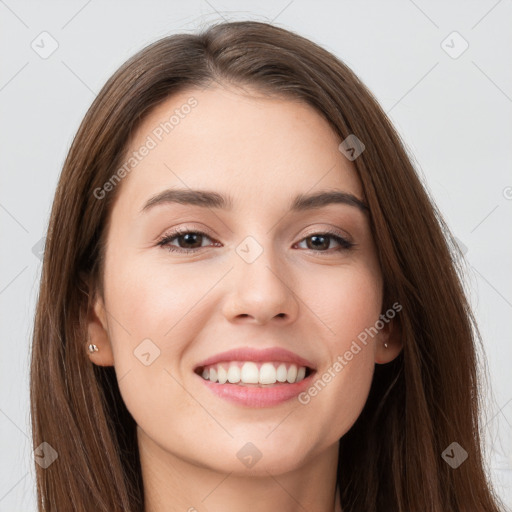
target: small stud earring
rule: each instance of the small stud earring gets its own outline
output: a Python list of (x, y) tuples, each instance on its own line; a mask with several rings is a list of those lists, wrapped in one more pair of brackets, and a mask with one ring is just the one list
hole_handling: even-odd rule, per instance
[(94, 344), (90, 344), (89, 343), (88, 348), (89, 353), (93, 353), (98, 351), (99, 350), (97, 346)]
[(388, 348), (388, 345), (385, 341), (384, 346), (386, 348)]

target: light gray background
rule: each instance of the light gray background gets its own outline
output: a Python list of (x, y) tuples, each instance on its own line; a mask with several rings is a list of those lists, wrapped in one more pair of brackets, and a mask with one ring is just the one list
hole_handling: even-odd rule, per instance
[[(270, 21), (308, 37), (343, 59), (367, 84), (397, 127), (430, 191), (466, 252), (469, 270), (467, 284), (484, 340), (490, 380), (485, 433), (489, 468), (496, 489), (510, 507), (512, 503), (512, 347), (509, 322), (512, 312), (511, 252), (512, 175), (509, 168), (512, 160), (512, 66), (512, 4), (511, 0), (459, 1), (325, 1), (283, 0), (268, 2), (215, 0), (123, 2), (93, 0), (37, 2), (0, 0), (0, 126), (2, 143), (0, 205), (1, 244), (0, 287), (1, 335), (0, 380), (0, 511), (35, 510), (35, 486), (30, 435), (28, 382), (29, 346), (41, 264), (32, 249), (44, 235), (58, 177), (69, 146), (83, 116), (105, 81), (128, 57), (150, 42), (172, 33), (190, 31), (222, 18)], [(49, 45), (40, 41), (45, 30), (58, 42), (57, 50), (44, 60), (30, 44)], [(464, 41), (452, 32), (456, 31), (470, 46), (458, 57)]]

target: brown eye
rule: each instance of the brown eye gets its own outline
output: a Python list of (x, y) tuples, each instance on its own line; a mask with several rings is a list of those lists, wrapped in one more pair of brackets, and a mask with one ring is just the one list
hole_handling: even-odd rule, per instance
[(201, 247), (203, 238), (203, 234), (192, 232), (186, 234), (175, 237), (179, 242), (179, 246), (183, 248), (194, 248)]
[(329, 248), (332, 239), (338, 243), (339, 247), (332, 250), (336, 251), (340, 251), (349, 249), (355, 245), (337, 234), (328, 232), (326, 233), (319, 233), (311, 235), (303, 239), (300, 243), (306, 241), (307, 249), (311, 250), (315, 252), (327, 252)]
[[(211, 240), (209, 236), (202, 232), (186, 230), (178, 230), (165, 236), (159, 241), (157, 245), (165, 247), (171, 252), (195, 252), (203, 247), (202, 243), (205, 238)], [(178, 241), (178, 245), (172, 244), (170, 243), (176, 240)]]
[(314, 235), (312, 236), (307, 238), (306, 240), (308, 240), (307, 245), (309, 249), (329, 249), (330, 241), (331, 237), (327, 236), (319, 235)]

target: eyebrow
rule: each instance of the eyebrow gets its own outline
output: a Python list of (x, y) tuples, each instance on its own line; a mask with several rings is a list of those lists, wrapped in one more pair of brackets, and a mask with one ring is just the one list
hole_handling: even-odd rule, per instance
[[(151, 197), (144, 205), (139, 213), (144, 213), (158, 205), (173, 203), (218, 209), (232, 210), (234, 202), (231, 196), (225, 196), (214, 191), (185, 189), (167, 189)], [(291, 203), (290, 208), (291, 212), (300, 212), (324, 207), (331, 204), (343, 204), (355, 207), (365, 213), (369, 211), (368, 206), (354, 195), (346, 192), (334, 190), (323, 191), (308, 195), (304, 194), (300, 194), (295, 197)]]

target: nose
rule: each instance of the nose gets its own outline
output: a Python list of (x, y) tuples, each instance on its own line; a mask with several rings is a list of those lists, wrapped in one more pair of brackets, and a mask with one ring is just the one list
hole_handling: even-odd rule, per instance
[(265, 324), (273, 320), (283, 326), (296, 320), (299, 307), (298, 297), (290, 271), (286, 269), (283, 262), (278, 262), (270, 249), (265, 249), (257, 259), (250, 263), (234, 253), (234, 268), (228, 275), (225, 285), (228, 290), (223, 307), (223, 313), (230, 322), (244, 322), (260, 324)]

